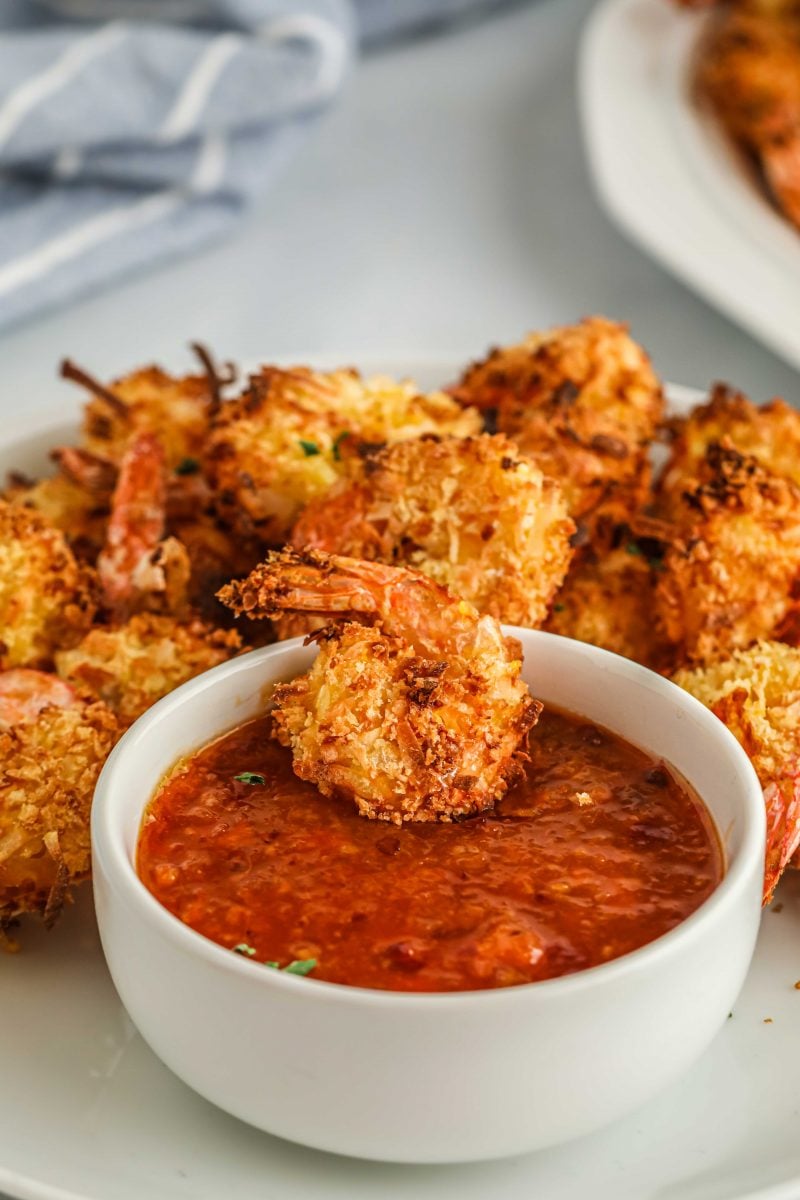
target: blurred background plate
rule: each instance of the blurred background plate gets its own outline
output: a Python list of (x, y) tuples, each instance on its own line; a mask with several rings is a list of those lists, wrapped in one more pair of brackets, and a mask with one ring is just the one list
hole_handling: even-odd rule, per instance
[(602, 0), (585, 26), (579, 66), (579, 96), (585, 144), (597, 192), (612, 218), (637, 243), (700, 294), (794, 365), (800, 368), (800, 233), (771, 206), (743, 159), (708, 116), (697, 109), (691, 95), (691, 61), (706, 15), (682, 10), (668, 0)]

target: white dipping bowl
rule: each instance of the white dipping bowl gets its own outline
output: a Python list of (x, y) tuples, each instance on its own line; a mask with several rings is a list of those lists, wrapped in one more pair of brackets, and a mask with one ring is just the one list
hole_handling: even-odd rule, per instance
[(725, 848), (727, 871), (717, 890), (682, 924), (643, 948), (603, 965), (549, 981), (486, 991), (414, 995), (338, 985), (265, 970), (196, 934), (162, 907), (140, 881), (133, 866), (142, 814), (164, 775), (179, 758), (263, 712), (272, 684), (307, 670), (317, 650), (295, 639), (229, 661), (177, 689), (138, 720), (111, 755), (99, 779), (92, 814), (94, 889), (102, 945), (119, 995), (144, 1038), (164, 1063), (197, 1092), (236, 1117), (273, 1134), (323, 1150), (370, 1159), (422, 1163), (480, 1160), (534, 1150), (588, 1133), (641, 1104), (684, 1072), (722, 1027), (746, 976), (759, 924), (766, 821), (761, 790), (750, 762), (726, 727), (691, 696), (643, 667), (591, 646), (539, 631), (509, 629), (525, 647), (524, 674), (536, 697), (606, 727), (677, 769), (707, 804)]

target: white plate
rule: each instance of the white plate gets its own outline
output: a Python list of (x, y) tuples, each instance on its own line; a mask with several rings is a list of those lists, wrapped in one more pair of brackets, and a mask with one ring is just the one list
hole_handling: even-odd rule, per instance
[[(303, 1149), (253, 1130), (218, 1111), (186, 1088), (155, 1058), (132, 1027), (111, 984), (100, 949), (87, 888), (51, 933), (26, 924), (22, 954), (0, 958), (0, 1189), (25, 1200), (309, 1200), (533, 1200), (651, 1200), (795, 1200), (800, 1193), (800, 1143), (797, 1136), (800, 1102), (800, 973), (800, 872), (781, 884), (776, 911), (765, 914), (753, 968), (730, 1021), (692, 1072), (638, 1113), (587, 1139), (541, 1153), (494, 1163), (447, 1167), (402, 1167), (363, 1163)], [(62, 417), (6, 432), (0, 450), (0, 477), (11, 466), (37, 473), (47, 464), (47, 449), (75, 432)], [(407, 372), (431, 387), (456, 372), (407, 367)], [(698, 394), (677, 387), (669, 391), (673, 409), (684, 408)]]
[(671, 0), (604, 0), (596, 8), (584, 31), (579, 70), (579, 94), (586, 147), (597, 190), (610, 214), (633, 239), (707, 299), (793, 364), (800, 368), (800, 234), (768, 203), (743, 160), (711, 118), (700, 112), (689, 94), (691, 57), (707, 15), (679, 9)]

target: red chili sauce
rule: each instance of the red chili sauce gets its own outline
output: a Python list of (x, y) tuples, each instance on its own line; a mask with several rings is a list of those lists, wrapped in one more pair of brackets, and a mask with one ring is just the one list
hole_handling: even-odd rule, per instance
[[(348, 985), (413, 992), (468, 990), (520, 984), (567, 974), (613, 959), (647, 943), (680, 923), (708, 897), (723, 876), (722, 853), (712, 821), (698, 798), (662, 764), (603, 729), (570, 715), (545, 711), (530, 740), (530, 761), (523, 779), (487, 814), (450, 824), (410, 824), (398, 827), (359, 816), (350, 802), (325, 797), (293, 774), (290, 752), (271, 740), (269, 718), (258, 719), (220, 738), (178, 766), (166, 780), (146, 812), (138, 848), (138, 871), (146, 886), (167, 909), (198, 932), (227, 948), (243, 947), (254, 963), (317, 959), (312, 977)], [(233, 779), (246, 771), (261, 774), (266, 783), (253, 785)]]

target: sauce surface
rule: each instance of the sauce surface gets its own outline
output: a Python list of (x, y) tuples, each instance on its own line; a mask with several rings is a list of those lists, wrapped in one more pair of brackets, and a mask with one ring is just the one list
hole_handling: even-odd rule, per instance
[[(523, 778), (490, 813), (456, 823), (395, 826), (362, 818), (348, 801), (327, 798), (293, 775), (290, 752), (270, 739), (270, 718), (257, 719), (212, 743), (172, 771), (147, 810), (140, 835), (137, 867), (144, 884), (169, 911), (206, 937), (229, 949), (242, 944), (254, 951), (253, 962), (317, 959), (312, 978), (359, 986), (405, 991), (470, 990), (519, 984), (571, 973), (609, 960), (644, 945), (681, 922), (707, 898), (723, 877), (722, 855), (714, 827), (703, 805), (665, 766), (602, 728), (552, 710), (544, 712), (530, 740), (530, 760)], [(264, 776), (264, 785), (234, 780), (245, 771)]]

